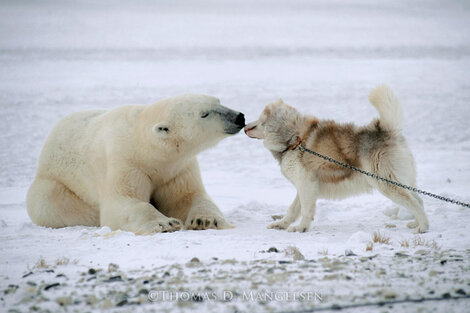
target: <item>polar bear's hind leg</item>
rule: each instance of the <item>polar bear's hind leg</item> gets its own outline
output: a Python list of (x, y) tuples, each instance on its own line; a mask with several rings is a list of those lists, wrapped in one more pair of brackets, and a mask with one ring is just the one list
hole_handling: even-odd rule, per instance
[(27, 200), (27, 208), (29, 216), (34, 223), (41, 226), (56, 228), (78, 225), (93, 226), (99, 226), (99, 212), (88, 205), (79, 198), (63, 184), (57, 181), (49, 179), (36, 179), (28, 191)]

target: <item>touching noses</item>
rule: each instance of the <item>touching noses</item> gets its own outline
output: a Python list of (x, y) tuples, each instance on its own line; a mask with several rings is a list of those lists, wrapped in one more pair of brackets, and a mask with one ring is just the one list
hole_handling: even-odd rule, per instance
[(251, 123), (247, 125), (246, 125), (244, 129), (245, 133), (246, 133), (256, 128), (256, 124), (255, 123)]

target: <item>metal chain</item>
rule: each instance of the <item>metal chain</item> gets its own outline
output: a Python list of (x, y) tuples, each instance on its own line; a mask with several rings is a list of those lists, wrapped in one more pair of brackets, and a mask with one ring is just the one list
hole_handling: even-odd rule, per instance
[(376, 179), (408, 190), (414, 192), (428, 196), (443, 201), (470, 208), (470, 204), (435, 194), (409, 186), (403, 184), (399, 182), (387, 179), (376, 174), (372, 173), (366, 171), (342, 162), (336, 160), (330, 157), (321, 154), (304, 147), (300, 141), (299, 144), (295, 148), (291, 149), (294, 150), (298, 148), (303, 151), (307, 152), (323, 159), (330, 162), (352, 170)]

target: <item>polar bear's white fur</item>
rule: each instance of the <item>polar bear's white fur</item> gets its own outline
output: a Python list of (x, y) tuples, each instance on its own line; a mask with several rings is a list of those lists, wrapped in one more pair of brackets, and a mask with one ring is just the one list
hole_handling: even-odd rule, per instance
[(222, 139), (239, 131), (244, 125), (244, 115), (222, 106), (217, 98), (203, 95), (185, 95), (164, 100), (149, 106), (127, 106), (109, 111), (90, 111), (72, 114), (60, 121), (50, 134), (40, 155), (37, 175), (27, 195), (27, 209), (32, 221), (39, 225), (55, 228), (74, 225), (107, 226), (140, 234), (179, 230), (184, 224), (187, 229), (227, 228), (231, 226), (207, 194), (203, 186), (196, 155), (203, 150), (213, 146)]

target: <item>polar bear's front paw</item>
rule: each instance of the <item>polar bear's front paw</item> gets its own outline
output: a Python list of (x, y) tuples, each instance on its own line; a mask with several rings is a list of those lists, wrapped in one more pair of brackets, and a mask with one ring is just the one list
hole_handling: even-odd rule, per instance
[(159, 221), (156, 232), (172, 232), (177, 231), (182, 229), (183, 224), (181, 220), (174, 218), (167, 218), (169, 219), (163, 221)]
[(160, 218), (158, 219), (150, 222), (143, 225), (138, 233), (141, 234), (150, 234), (159, 233), (172, 232), (177, 231), (182, 229), (183, 224), (181, 220), (174, 218)]
[(229, 223), (222, 217), (218, 215), (214, 214), (215, 215), (209, 214), (196, 214), (193, 216), (187, 218), (185, 228), (189, 230), (195, 230), (218, 229), (223, 229), (234, 228), (234, 226)]

